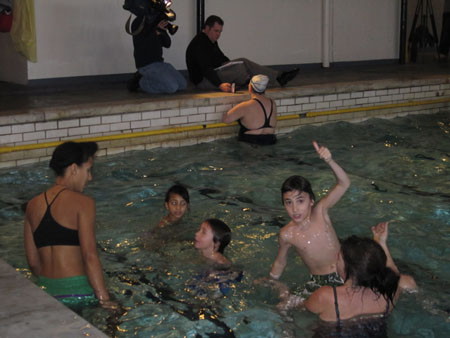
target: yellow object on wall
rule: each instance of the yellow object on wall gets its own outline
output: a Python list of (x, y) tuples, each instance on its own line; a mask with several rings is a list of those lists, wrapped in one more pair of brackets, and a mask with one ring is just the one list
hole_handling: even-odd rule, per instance
[(30, 62), (37, 62), (36, 33), (35, 17), (34, 4), (34, 0), (22, 0), (13, 2), (13, 21), (10, 33), (14, 47), (17, 51), (25, 56)]

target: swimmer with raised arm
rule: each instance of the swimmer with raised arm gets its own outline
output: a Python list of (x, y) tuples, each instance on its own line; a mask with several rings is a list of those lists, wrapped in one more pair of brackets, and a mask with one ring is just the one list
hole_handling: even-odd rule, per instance
[(283, 203), (291, 221), (281, 229), (279, 236), (279, 250), (270, 273), (272, 279), (278, 280), (282, 274), (286, 265), (289, 247), (294, 247), (308, 268), (311, 274), (311, 279), (305, 286), (297, 289), (296, 293), (311, 293), (323, 285), (340, 285), (344, 283), (337, 273), (336, 264), (336, 256), (340, 248), (339, 241), (331, 222), (328, 211), (333, 206), (339, 201), (350, 186), (350, 179), (342, 168), (334, 161), (330, 152), (326, 147), (320, 146), (314, 141), (313, 145), (318, 154), (331, 168), (336, 178), (336, 184), (325, 197), (316, 203), (314, 194), (308, 181), (300, 176), (290, 176), (283, 184), (281, 190)]
[[(289, 295), (287, 290), (280, 294), (280, 298), (298, 298), (292, 302), (299, 306), (303, 306), (309, 311), (318, 315), (323, 321), (338, 324), (334, 326), (324, 326), (326, 336), (336, 336), (331, 332), (335, 327), (344, 336), (344, 329), (349, 332), (351, 337), (371, 337), (388, 336), (379, 334), (386, 332), (386, 323), (384, 319), (391, 310), (402, 292), (414, 292), (418, 289), (413, 277), (401, 274), (394, 262), (387, 246), (388, 230), (388, 222), (383, 222), (371, 228), (374, 239), (358, 237), (354, 235), (342, 240), (341, 248), (336, 256), (336, 264), (338, 273), (346, 282), (340, 286), (324, 286), (313, 292), (311, 296), (305, 300)], [(358, 319), (358, 321), (349, 321), (349, 319)]]

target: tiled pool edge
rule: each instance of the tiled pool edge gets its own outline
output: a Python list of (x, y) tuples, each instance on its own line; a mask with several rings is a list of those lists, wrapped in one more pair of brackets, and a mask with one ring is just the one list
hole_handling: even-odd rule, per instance
[(1, 259), (0, 260), (0, 294), (1, 302), (0, 317), (1, 337), (75, 337), (97, 337), (102, 338), (107, 336), (85, 320), (67, 308), (55, 299), (47, 294), (34, 284)]
[[(149, 99), (91, 106), (63, 107), (21, 112), (2, 113), (0, 117), (0, 168), (13, 167), (48, 160), (53, 148), (52, 143), (68, 140), (89, 138), (98, 141), (101, 149), (99, 155), (108, 155), (134, 150), (142, 150), (160, 147), (177, 147), (211, 141), (236, 136), (236, 128), (218, 124), (223, 113), (239, 102), (248, 98), (247, 94), (203, 93), (199, 94), (184, 94), (157, 99)], [(411, 80), (383, 80), (368, 82), (354, 82), (272, 89), (267, 92), (277, 103), (279, 115), (278, 133), (289, 132), (303, 125), (343, 121), (359, 122), (372, 117), (390, 118), (409, 114), (432, 113), (450, 108), (450, 77), (443, 75), (428, 78)], [(23, 150), (31, 145), (37, 148)], [(15, 148), (10, 153), (7, 148)]]

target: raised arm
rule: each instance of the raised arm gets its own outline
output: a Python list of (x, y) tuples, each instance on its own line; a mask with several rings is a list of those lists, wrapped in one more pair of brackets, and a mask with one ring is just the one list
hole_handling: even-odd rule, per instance
[(382, 222), (377, 225), (371, 228), (374, 240), (382, 247), (386, 255), (387, 259), (386, 266), (390, 268), (395, 272), (400, 275), (399, 288), (407, 290), (417, 290), (417, 286), (413, 278), (410, 276), (400, 274), (398, 269), (394, 262), (387, 245), (388, 233), (388, 228), (389, 222)]
[(283, 272), (287, 262), (287, 257), (288, 251), (291, 245), (284, 237), (284, 233), (282, 229), (279, 236), (279, 248), (277, 256), (273, 264), (271, 269), (270, 276), (272, 279), (276, 279), (278, 280), (281, 276)]
[(102, 305), (107, 305), (110, 298), (104, 280), (102, 267), (97, 253), (95, 233), (95, 203), (92, 198), (84, 196), (80, 202), (80, 209), (78, 217), (79, 219), (79, 236), (82, 255), (87, 275), (90, 283), (97, 297)]
[(336, 184), (326, 196), (320, 200), (320, 204), (325, 212), (326, 211), (337, 203), (342, 197), (346, 191), (349, 187), (351, 182), (348, 176), (344, 170), (332, 159), (331, 152), (326, 147), (320, 146), (314, 140), (313, 145), (320, 157), (322, 159), (329, 165), (333, 172), (335, 176), (336, 180)]

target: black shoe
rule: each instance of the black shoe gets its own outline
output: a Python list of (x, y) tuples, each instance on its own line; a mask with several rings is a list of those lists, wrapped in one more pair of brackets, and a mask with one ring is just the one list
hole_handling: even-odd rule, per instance
[(299, 71), (299, 68), (296, 68), (290, 71), (284, 72), (279, 76), (278, 75), (277, 80), (280, 85), (280, 86), (284, 86), (290, 81), (295, 78)]
[(136, 72), (130, 80), (128, 80), (127, 85), (127, 89), (131, 92), (137, 92), (140, 87), (139, 84), (139, 82), (142, 76), (139, 72)]

